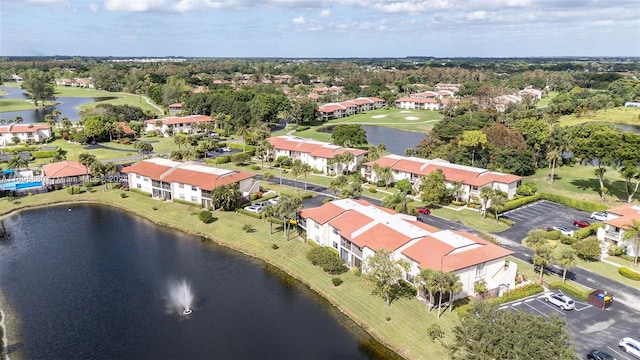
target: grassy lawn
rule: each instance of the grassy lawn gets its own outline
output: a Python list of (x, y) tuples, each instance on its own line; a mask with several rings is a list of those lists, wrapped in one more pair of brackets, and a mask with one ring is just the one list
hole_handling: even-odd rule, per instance
[[(597, 202), (601, 202), (599, 191), (600, 188), (598, 179), (594, 173), (594, 167), (589, 165), (565, 165), (555, 170), (555, 181), (553, 185), (546, 179), (549, 173), (549, 169), (538, 169), (535, 174), (524, 178), (522, 182), (533, 182), (538, 186), (538, 190), (542, 192), (550, 193), (587, 201)], [(605, 204), (612, 206), (619, 205), (618, 201), (626, 202), (627, 197), (623, 179), (615, 168), (608, 168), (605, 174), (605, 187), (610, 191)]]
[[(340, 276), (345, 282), (337, 288), (330, 283), (332, 276), (325, 273), (319, 268), (311, 265), (304, 255), (310, 246), (299, 240), (286, 240), (281, 232), (269, 234), (269, 225), (264, 221), (232, 212), (214, 212), (215, 222), (206, 225), (198, 220), (197, 215), (200, 209), (185, 205), (155, 200), (130, 192), (127, 198), (120, 198), (121, 190), (102, 191), (98, 188), (96, 192), (72, 196), (63, 191), (25, 197), (10, 202), (7, 198), (0, 199), (0, 214), (6, 214), (19, 208), (61, 202), (74, 202), (85, 201), (98, 202), (124, 209), (150, 220), (159, 225), (173, 227), (202, 237), (207, 236), (222, 245), (263, 260), (279, 268), (306, 284), (313, 290), (320, 294), (373, 336), (406, 358), (417, 359), (431, 358), (436, 359), (447, 358), (446, 351), (440, 344), (431, 342), (427, 336), (426, 329), (435, 322), (445, 330), (445, 342), (452, 342), (451, 328), (459, 321), (456, 313), (445, 312), (441, 318), (437, 320), (435, 311), (429, 313), (424, 305), (414, 298), (397, 300), (388, 308), (383, 299), (372, 295), (372, 287), (361, 277), (352, 272)], [(247, 233), (241, 229), (244, 224), (250, 224), (257, 230), (252, 233)], [(280, 247), (276, 250), (272, 250), (272, 243)]]
[[(535, 281), (539, 278), (539, 271), (534, 271), (533, 265), (525, 261), (509, 256), (506, 260), (512, 261), (516, 263), (518, 267), (518, 274), (525, 275), (528, 280)], [(558, 282), (562, 282), (562, 277), (545, 271), (543, 277), (543, 281), (547, 283)], [(571, 280), (567, 279), (566, 283), (578, 289), (583, 290), (587, 290), (588, 288), (582, 285)]]
[(560, 124), (566, 126), (570, 126), (587, 122), (599, 121), (623, 124), (631, 124), (640, 125), (640, 108), (622, 107), (616, 107), (616, 108), (604, 110), (604, 109), (593, 112), (589, 112), (587, 115), (580, 117), (576, 117), (575, 114), (562, 116), (560, 119)]
[(433, 210), (433, 214), (454, 221), (461, 221), (464, 225), (483, 232), (500, 232), (505, 230), (509, 227), (504, 223), (495, 221), (495, 219), (489, 216), (485, 219), (476, 211), (466, 209), (458, 211), (447, 208), (438, 208)]
[(536, 107), (539, 108), (543, 108), (549, 105), (549, 103), (560, 93), (556, 92), (549, 92), (548, 94), (539, 101), (536, 103)]

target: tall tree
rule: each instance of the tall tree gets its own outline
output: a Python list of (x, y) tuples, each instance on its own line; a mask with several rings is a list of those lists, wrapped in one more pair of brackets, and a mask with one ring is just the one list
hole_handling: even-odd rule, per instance
[(577, 253), (575, 249), (571, 248), (564, 248), (556, 258), (556, 262), (563, 267), (563, 276), (562, 278), (563, 284), (566, 280), (566, 274), (569, 268), (574, 267), (577, 263)]
[(487, 135), (479, 130), (468, 130), (463, 132), (462, 137), (458, 144), (462, 146), (470, 149), (472, 153), (471, 160), (471, 166), (474, 166), (476, 152), (481, 150), (485, 148), (487, 144)]
[(620, 132), (610, 129), (601, 127), (594, 130), (596, 131), (586, 131), (583, 133), (587, 137), (577, 136), (572, 149), (573, 155), (585, 162), (590, 163), (595, 167), (594, 174), (598, 177), (601, 197), (604, 202), (607, 191), (604, 180), (604, 175), (607, 170), (607, 166), (613, 164), (616, 159), (617, 153), (621, 146), (622, 137)]
[(485, 186), (481, 187), (479, 196), (481, 204), (481, 208), (483, 216), (483, 218), (486, 218), (487, 212), (488, 206), (489, 208), (490, 200), (493, 198), (495, 194), (495, 190), (489, 186)]
[(89, 170), (96, 161), (97, 163), (97, 159), (95, 155), (91, 154), (84, 152), (86, 153), (81, 153), (79, 156), (79, 162), (83, 165), (85, 166), (87, 176), (89, 174)]
[(23, 79), (22, 88), (28, 92), (34, 103), (37, 107), (40, 101), (51, 100), (54, 96), (54, 88), (52, 79), (48, 73), (38, 69), (29, 69), (23, 73)]
[(497, 305), (482, 301), (478, 301), (473, 304), (471, 309), (462, 316), (459, 323), (453, 329), (454, 342), (447, 346), (454, 360), (470, 359), (475, 360), (516, 359), (543, 360), (549, 359), (568, 360), (576, 359), (575, 350), (565, 319), (553, 315), (547, 319), (540, 315), (524, 311), (506, 311), (498, 309)]
[(140, 156), (140, 160), (142, 161), (144, 154), (149, 154), (154, 151), (152, 150), (154, 149), (152, 144), (148, 142), (144, 141), (136, 141), (134, 145), (134, 148), (138, 151)]
[(623, 239), (631, 243), (633, 247), (634, 251), (634, 266), (637, 267), (639, 246), (640, 240), (640, 222), (632, 218), (632, 223), (625, 226), (623, 228), (625, 231), (623, 235)]
[(452, 312), (453, 308), (453, 298), (454, 294), (459, 293), (463, 288), (463, 284), (460, 280), (459, 276), (452, 272), (448, 272), (446, 279), (447, 283), (446, 284), (446, 289), (448, 289), (450, 293), (449, 296), (449, 311)]
[(283, 218), (284, 224), (284, 235), (287, 240), (289, 239), (289, 229), (291, 224), (290, 220), (295, 219), (297, 213), (302, 207), (302, 202), (300, 198), (294, 197), (280, 196), (276, 205), (277, 211)]
[(364, 271), (366, 278), (372, 282), (374, 286), (373, 294), (381, 296), (386, 301), (386, 305), (390, 306), (401, 280), (402, 270), (408, 268), (408, 264), (402, 260), (395, 260), (390, 252), (383, 249), (376, 251), (373, 256), (368, 257), (364, 265)]
[(449, 197), (449, 192), (446, 186), (443, 172), (439, 168), (421, 179), (420, 192), (421, 200), (429, 204), (444, 204)]
[(366, 131), (358, 124), (341, 124), (334, 127), (331, 137), (334, 143), (341, 146), (345, 146), (349, 147), (367, 145)]
[(557, 166), (557, 163), (562, 161), (562, 157), (560, 152), (556, 149), (553, 149), (549, 151), (548, 150), (546, 158), (549, 163), (550, 172), (549, 177), (551, 185), (553, 185), (554, 184), (555, 176), (554, 172)]

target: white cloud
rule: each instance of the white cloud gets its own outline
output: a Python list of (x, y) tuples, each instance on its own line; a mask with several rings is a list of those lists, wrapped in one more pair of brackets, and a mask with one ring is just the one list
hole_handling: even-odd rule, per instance
[(471, 21), (480, 20), (486, 20), (487, 18), (487, 12), (485, 11), (476, 11), (466, 14), (466, 19)]
[(48, 4), (59, 3), (64, 1), (66, 0), (27, 0), (27, 3), (39, 5), (37, 4)]
[(295, 24), (302, 24), (306, 23), (306, 18), (305, 20), (304, 16), (300, 16), (295, 18), (291, 21)]
[(141, 12), (157, 10), (166, 9), (168, 4), (167, 4), (166, 0), (133, 0), (135, 1), (127, 0), (105, 0), (104, 6), (107, 10), (111, 11), (134, 12)]
[(329, 9), (323, 9), (320, 14), (321, 17), (326, 18), (330, 16), (331, 14), (331, 10)]
[(89, 4), (89, 8), (92, 13), (98, 13), (98, 5), (94, 3), (90, 3), (92, 4)]

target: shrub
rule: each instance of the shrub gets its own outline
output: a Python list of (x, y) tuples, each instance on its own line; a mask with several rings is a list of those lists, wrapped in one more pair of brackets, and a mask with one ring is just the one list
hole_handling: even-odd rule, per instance
[(254, 227), (250, 224), (244, 224), (241, 229), (247, 233), (252, 233), (256, 231), (255, 227)]
[(32, 157), (35, 159), (50, 158), (54, 156), (59, 151), (57, 150), (47, 150), (45, 151), (35, 151), (31, 152)]
[(545, 193), (541, 193), (541, 199), (544, 199), (550, 201), (568, 206), (576, 209), (588, 212), (602, 212), (607, 210), (607, 206), (600, 203), (596, 203), (587, 201), (580, 200), (573, 198), (565, 197), (560, 195)]
[(594, 223), (587, 227), (579, 229), (575, 231), (574, 232), (574, 237), (579, 240), (581, 240), (597, 233), (597, 229), (602, 225), (598, 223)]
[(72, 187), (68, 187), (67, 190), (66, 190), (69, 195), (73, 195), (74, 193), (74, 188)]
[(627, 278), (638, 281), (639, 279), (640, 281), (640, 273), (637, 272), (630, 269), (626, 267), (620, 267), (618, 271), (619, 274)]
[(496, 304), (501, 304), (517, 300), (531, 296), (540, 293), (544, 292), (544, 288), (540, 284), (532, 283), (512, 290), (500, 297), (490, 299), (489, 302)]
[(202, 210), (198, 215), (199, 220), (207, 224), (213, 222), (214, 219), (211, 211), (207, 210)]
[(251, 201), (254, 201), (258, 199), (258, 194), (256, 193), (251, 193), (249, 197), (250, 202)]
[(152, 209), (153, 211), (157, 211), (159, 209), (158, 206), (153, 206)]
[(224, 155), (215, 159), (215, 163), (218, 164), (222, 164), (229, 163), (231, 160), (229, 156), (225, 155)]
[(517, 188), (516, 192), (518, 195), (525, 196), (531, 196), (537, 193), (537, 185), (534, 183), (528, 182), (530, 183), (524, 183)]
[(325, 204), (333, 200), (332, 198), (328, 197), (322, 200), (322, 204)]
[(560, 242), (563, 244), (568, 245), (572, 245), (577, 241), (579, 241), (575, 238), (571, 237), (562, 235), (560, 238)]
[(203, 206), (199, 203), (197, 203), (180, 199), (173, 199), (172, 201), (175, 203), (177, 203), (190, 206), (198, 207), (199, 208)]
[(623, 255), (625, 250), (623, 247), (614, 245), (610, 245), (608, 249), (608, 255), (611, 256), (619, 256)]
[(545, 238), (548, 240), (557, 240), (560, 238), (561, 234), (561, 232), (557, 230), (553, 230), (551, 231), (547, 231), (545, 235)]
[(566, 294), (579, 300), (584, 302), (588, 301), (589, 294), (593, 291), (592, 289), (582, 290), (571, 285), (560, 281), (556, 281), (548, 284), (550, 289), (559, 290)]
[(509, 226), (510, 227), (514, 225), (514, 222), (510, 220), (505, 218), (500, 217), (499, 216), (498, 221), (503, 223)]
[(121, 192), (123, 193), (120, 193), (120, 197), (124, 199), (125, 198), (129, 197), (128, 196), (125, 192)]
[(275, 250), (279, 249), (279, 246), (278, 245), (274, 243), (274, 244), (271, 245), (271, 247), (274, 251)]
[(558, 245), (556, 241), (554, 240), (547, 240), (547, 244), (548, 248), (553, 249), (555, 249), (557, 246)]
[(369, 190), (370, 193), (377, 193), (377, 189), (374, 187), (370, 187)]
[(577, 252), (578, 256), (584, 259), (589, 260), (598, 260), (601, 254), (601, 250), (599, 242), (596, 238), (591, 237), (575, 242), (572, 246)]
[(121, 141), (121, 143), (125, 145), (129, 145), (131, 143), (131, 139), (127, 138), (123, 138)]
[(379, 187), (385, 187), (386, 185), (385, 181), (383, 180), (378, 180), (376, 184)]
[(313, 247), (307, 251), (306, 255), (308, 260), (314, 265), (321, 266), (325, 272), (332, 274), (338, 274), (343, 273), (348, 270), (345, 265), (341, 259), (336, 251), (330, 248), (324, 247)]
[(153, 195), (150, 193), (148, 193), (138, 189), (134, 188), (130, 188), (130, 192), (133, 192), (147, 197), (151, 197)]
[[(257, 219), (261, 219), (262, 218), (262, 214), (248, 211), (244, 209), (241, 208), (236, 210), (238, 213), (252, 217)], [(273, 223), (276, 223), (276, 221), (273, 221)]]
[(497, 245), (501, 245), (500, 241), (498, 240), (493, 236), (489, 234), (482, 232), (481, 232), (477, 234), (477, 236), (484, 240), (485, 240)]
[(522, 197), (508, 201), (500, 208), (500, 212), (498, 213), (503, 213), (512, 210), (530, 203), (532, 203), (539, 200), (540, 198), (540, 194), (535, 194), (535, 195), (524, 197)]
[(331, 279), (333, 285), (337, 287), (338, 286), (342, 284), (343, 282), (343, 280), (339, 277), (333, 277), (332, 280)]
[(249, 168), (252, 170), (257, 171), (261, 169), (262, 168), (258, 165), (253, 165)]

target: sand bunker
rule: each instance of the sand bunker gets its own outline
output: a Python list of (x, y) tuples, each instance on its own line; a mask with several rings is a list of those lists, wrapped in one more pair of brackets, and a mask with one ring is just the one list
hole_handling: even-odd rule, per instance
[(412, 111), (404, 110), (402, 111), (398, 112), (400, 113), (412, 113)]
[(388, 115), (376, 115), (372, 116), (372, 118), (383, 118), (387, 116)]
[(419, 117), (418, 117), (408, 116), (410, 117), (405, 117), (406, 120), (419, 120)]

